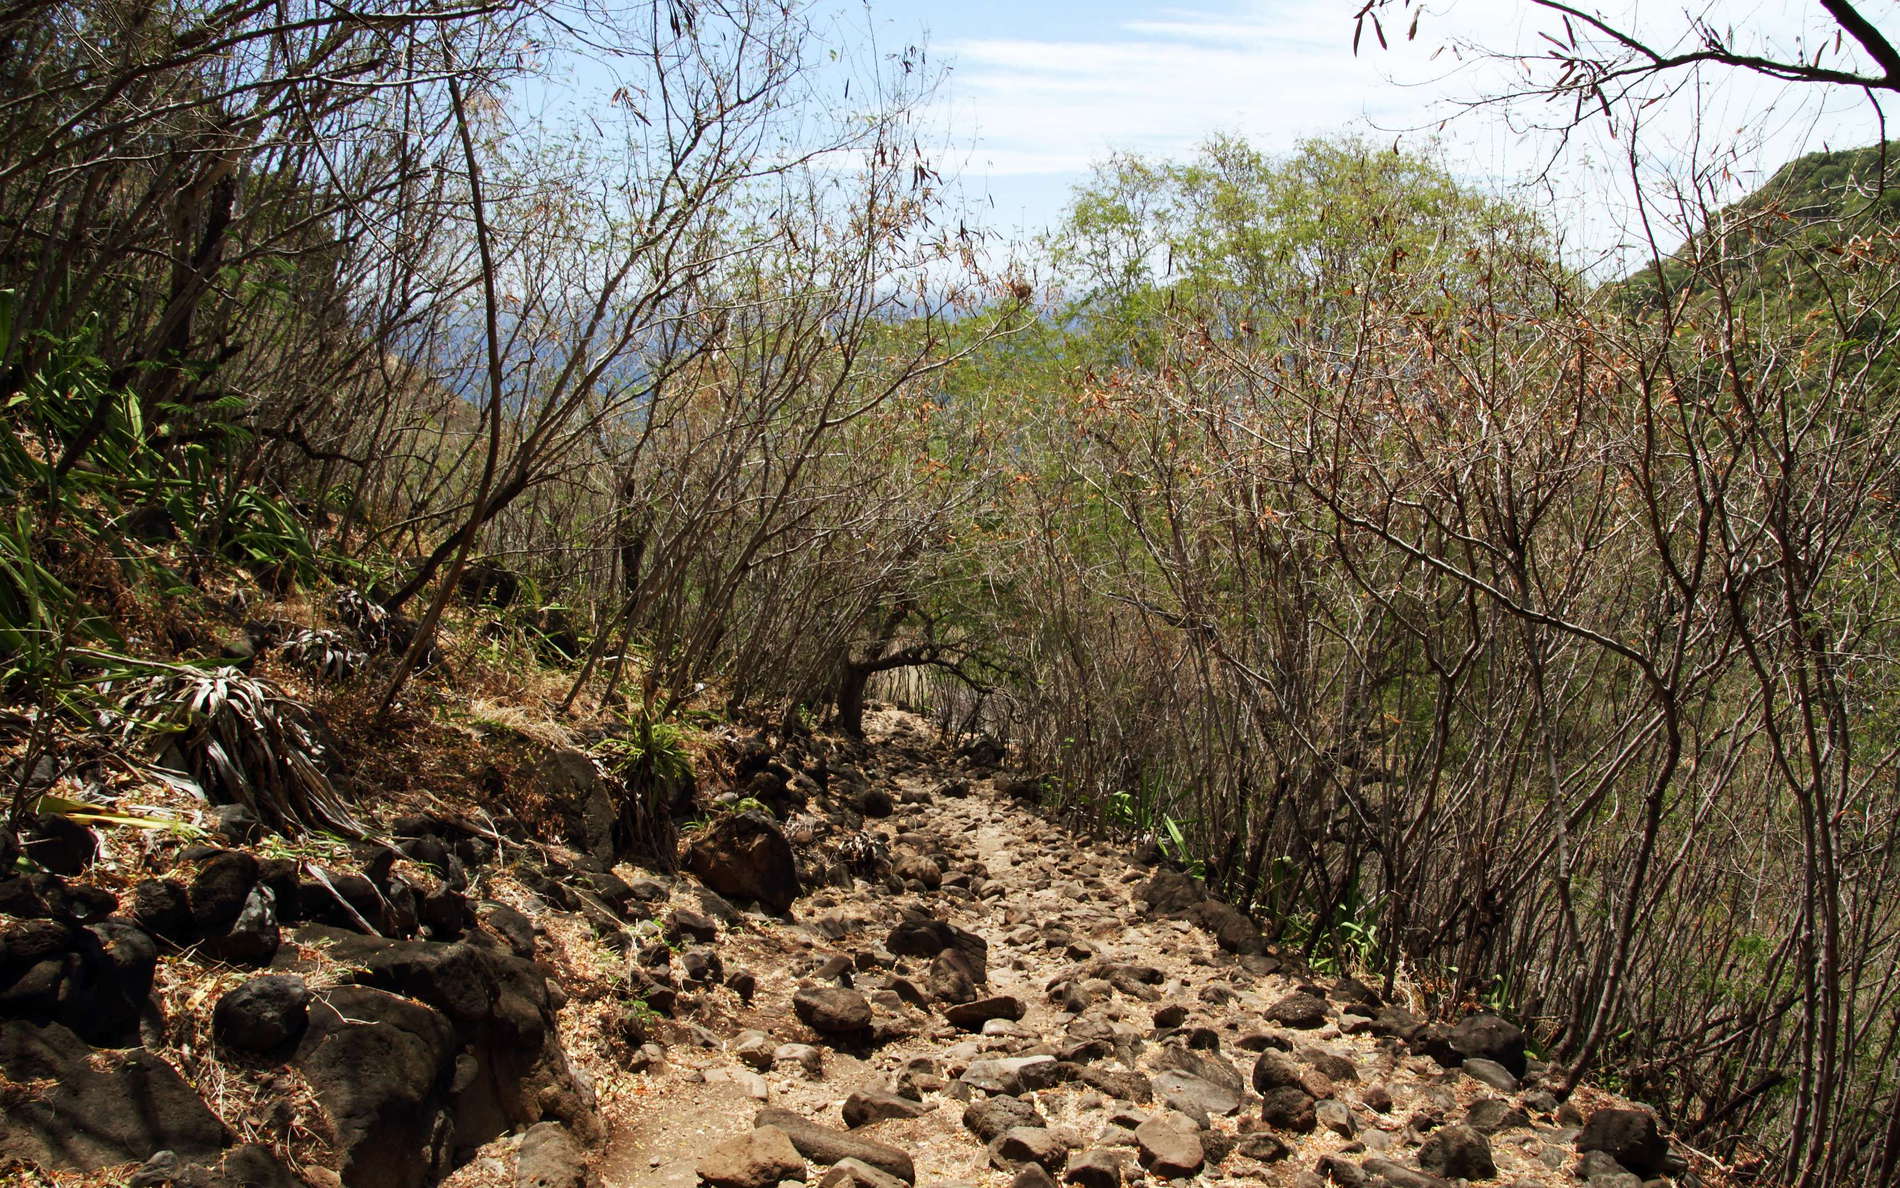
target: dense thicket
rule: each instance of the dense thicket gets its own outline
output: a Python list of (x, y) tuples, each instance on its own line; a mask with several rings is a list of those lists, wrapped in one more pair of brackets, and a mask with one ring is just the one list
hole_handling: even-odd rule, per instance
[[(1801, 1183), (1885, 1182), (1893, 1176), (1896, 832), (1891, 510), (1899, 413), (1889, 375), (1896, 247), (1872, 150), (1856, 158), (1855, 191), (1775, 188), (1689, 228), (1688, 244), (1630, 283), (1593, 288), (1560, 266), (1532, 220), (1466, 193), (1423, 164), (1359, 145), (1308, 146), (1287, 160), (1234, 169), (1239, 147), (1221, 142), (1184, 167), (1117, 162), (1078, 203), (1057, 257), (1076, 262), (1087, 327), (996, 363), (1023, 473), (997, 529), (995, 575), (1041, 612), (1000, 625), (1027, 676), (996, 709), (1061, 803), (1112, 827), (1155, 832), (1307, 954), (1422, 978), (1444, 1001), (1503, 1002), (1536, 1021), (1554, 1056), (1662, 1102), (1694, 1139), (1730, 1153), (1758, 1135)], [(1174, 263), (1136, 274), (1103, 263), (1143, 253)], [(1816, 219), (1818, 204), (1857, 207), (1848, 217)]]
[[(1742, 205), (1684, 203), (1683, 243), (1628, 280), (1598, 286), (1568, 267), (1536, 215), (1463, 186), (1434, 161), (1352, 141), (1312, 142), (1276, 158), (1229, 137), (1180, 162), (1113, 158), (1040, 245), (1052, 307), (1033, 317), (1033, 292), (947, 214), (915, 118), (929, 66), (908, 47), (852, 72), (830, 67), (804, 13), (772, 4), (659, 4), (617, 14), (526, 0), (372, 7), (40, 0), (0, 11), (0, 339), (14, 419), (0, 461), (18, 508), (0, 528), (0, 642), (28, 756), (52, 751), (53, 731), (173, 715), (207, 758), (188, 774), (210, 795), (257, 799), (282, 826), (360, 827), (315, 761), (285, 764), (269, 785), (241, 779), (245, 739), (297, 756), (321, 746), (316, 724), (130, 608), (130, 585), (213, 598), (217, 565), (242, 564), (273, 590), (342, 588), (342, 613), (384, 656), (318, 631), (293, 641), (313, 669), (397, 701), (455, 594), (493, 604), (484, 631), (529, 639), (566, 682), (548, 709), (621, 712), (650, 740), (691, 705), (855, 727), (867, 691), (902, 692), (1008, 741), (1057, 807), (1110, 832), (1153, 835), (1306, 956), (1424, 987), (1445, 1008), (1479, 999), (1523, 1016), (1555, 1058), (1658, 1102), (1691, 1140), (1742, 1157), (1759, 1141), (1777, 1173), (1804, 1184), (1893, 1183), (1900, 1161), (1895, 634), (1895, 222), (1877, 151), (1800, 161)], [(554, 119), (533, 114), (545, 72), (575, 71), (602, 99)]]

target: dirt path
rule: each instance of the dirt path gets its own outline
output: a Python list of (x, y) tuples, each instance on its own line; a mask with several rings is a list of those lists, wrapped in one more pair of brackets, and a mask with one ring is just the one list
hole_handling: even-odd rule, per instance
[[(747, 912), (714, 942), (727, 976), (748, 969), (758, 980), (750, 1005), (722, 987), (689, 996), (699, 1006), (657, 1029), (666, 1059), (633, 1079), (597, 1169), (603, 1188), (694, 1188), (709, 1151), (753, 1130), (756, 1112), (768, 1106), (841, 1131), (853, 1093), (904, 1094), (922, 1113), (873, 1121), (850, 1132), (910, 1155), (917, 1186), (1043, 1184), (1031, 1161), (1092, 1188), (1170, 1177), (1213, 1183), (1438, 1185), (1456, 1178), (1519, 1185), (1578, 1183), (1575, 1105), (1559, 1116), (1548, 1092), (1491, 1064), (1461, 1069), (1442, 1032), (1405, 1036), (1408, 1018), (1365, 997), (1362, 986), (1296, 977), (1268, 954), (1226, 952), (1208, 928), (1149, 907), (1139, 896), (1157, 872), (1051, 825), (927, 747), (916, 721), (888, 711), (872, 717), (873, 751), (864, 774), (896, 801), (890, 817), (831, 825), (876, 837), (897, 871), (923, 878), (820, 889), (797, 902), (794, 923)], [(987, 984), (974, 990), (999, 1016), (971, 1031), (947, 1020), (943, 970), (921, 953), (892, 953), (894, 927), (928, 917), (944, 921), (987, 943)], [(792, 999), (801, 986), (856, 991), (872, 1009), (871, 1038), (824, 1034), (799, 1020)], [(964, 1117), (974, 1105), (978, 1127), (1028, 1120), (994, 1156)], [(1592, 1188), (1629, 1188), (1644, 1181), (1596, 1155)], [(809, 1182), (825, 1177), (825, 1159), (808, 1159)], [(870, 1185), (836, 1171), (824, 1183)], [(1233, 948), (1259, 948), (1235, 933)]]

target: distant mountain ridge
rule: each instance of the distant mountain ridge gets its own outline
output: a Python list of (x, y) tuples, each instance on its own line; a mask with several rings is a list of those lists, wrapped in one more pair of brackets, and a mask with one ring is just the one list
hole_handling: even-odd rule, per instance
[[(1870, 237), (1881, 240), (1900, 230), (1900, 140), (1856, 148), (1809, 153), (1785, 163), (1756, 191), (1710, 214), (1704, 226), (1662, 263), (1663, 290), (1678, 297), (1685, 284), (1698, 293), (1709, 291), (1718, 269), (1727, 279), (1730, 299), (1783, 313), (1808, 314), (1827, 303), (1826, 287), (1812, 265), (1823, 255), (1846, 257)], [(1661, 300), (1654, 263), (1613, 284), (1612, 292), (1626, 308), (1656, 308)]]

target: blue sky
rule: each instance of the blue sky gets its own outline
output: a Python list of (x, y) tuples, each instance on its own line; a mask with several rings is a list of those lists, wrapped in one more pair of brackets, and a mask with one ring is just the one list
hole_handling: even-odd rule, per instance
[[(1541, 208), (1572, 244), (1574, 264), (1618, 269), (1614, 256), (1636, 223), (1629, 196), (1626, 143), (1609, 138), (1600, 120), (1563, 142), (1524, 124), (1539, 108), (1469, 110), (1463, 102), (1508, 88), (1511, 78), (1495, 59), (1478, 52), (1535, 49), (1540, 31), (1559, 30), (1555, 17), (1524, 0), (1425, 0), (1416, 41), (1391, 28), (1389, 50), (1367, 43), (1352, 52), (1353, 16), (1362, 0), (883, 0), (814, 0), (813, 20), (845, 54), (835, 76), (813, 80), (833, 108), (844, 72), (863, 69), (865, 56), (923, 44), (933, 65), (948, 69), (929, 116), (941, 140), (935, 159), (942, 173), (958, 179), (971, 220), (1008, 236), (1032, 234), (1057, 222), (1074, 187), (1087, 179), (1089, 165), (1118, 150), (1183, 158), (1212, 133), (1240, 134), (1268, 152), (1286, 151), (1303, 136), (1353, 133), (1419, 150), (1434, 149), (1465, 180)], [(1677, 98), (1643, 111), (1642, 165), (1652, 178), (1723, 151), (1720, 202), (1742, 195), (1783, 162), (1806, 151), (1871, 144), (1880, 134), (1875, 112), (1858, 92), (1774, 82), (1746, 72), (1714, 71), (1686, 82)], [(1595, 11), (1654, 37), (1662, 49), (1695, 18), (1729, 30), (1735, 48), (1781, 56), (1831, 43), (1835, 29), (1816, 0), (1601, 0)], [(604, 74), (583, 66), (580, 77), (528, 86), (523, 97), (584, 103)], [(1900, 41), (1900, 0), (1860, 0), (1861, 12)], [(1835, 64), (1859, 66), (1851, 43)]]
[[(1502, 80), (1496, 65), (1458, 52), (1461, 41), (1499, 49), (1528, 46), (1554, 22), (1522, 0), (1430, 0), (1414, 43), (1392, 29), (1392, 49), (1351, 48), (1355, 0), (1201, 0), (1181, 6), (1110, 0), (843, 0), (836, 11), (844, 28), (869, 26), (886, 48), (927, 37), (932, 59), (951, 68), (937, 105), (950, 144), (945, 154), (977, 206), (1001, 231), (1032, 230), (1057, 219), (1072, 186), (1085, 179), (1088, 164), (1119, 148), (1167, 156), (1184, 155), (1211, 132), (1239, 132), (1267, 150), (1284, 150), (1301, 136), (1349, 131), (1419, 146), (1435, 141), (1461, 175), (1503, 190), (1517, 185), (1553, 158), (1554, 142), (1487, 111), (1458, 115), (1458, 100), (1494, 91)], [(1690, 97), (1652, 109), (1643, 143), (1653, 162), (1665, 166), (1688, 154), (1698, 135), (1690, 112), (1706, 112), (1700, 140), (1738, 144), (1733, 183), (1739, 193), (1788, 157), (1821, 147), (1871, 143), (1879, 127), (1864, 98), (1751, 78), (1711, 76)], [(1589, 248), (1602, 249), (1626, 220), (1616, 179), (1624, 152), (1598, 129), (1570, 143), (1534, 195)], [(1784, 50), (1833, 32), (1813, 0), (1707, 0), (1695, 5), (1613, 2), (1602, 11), (1624, 17), (1635, 11), (1646, 29), (1680, 30), (1687, 12), (1733, 30), (1739, 44)], [(1900, 37), (1900, 7), (1891, 0), (1865, 0), (1866, 14)]]

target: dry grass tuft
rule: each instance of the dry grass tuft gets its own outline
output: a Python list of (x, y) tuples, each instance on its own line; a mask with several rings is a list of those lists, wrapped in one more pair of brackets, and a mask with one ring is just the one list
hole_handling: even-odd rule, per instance
[(549, 747), (573, 747), (578, 745), (577, 736), (569, 727), (545, 712), (521, 705), (495, 701), (479, 696), (469, 699), (468, 716), (476, 727), (489, 727), (511, 732)]

